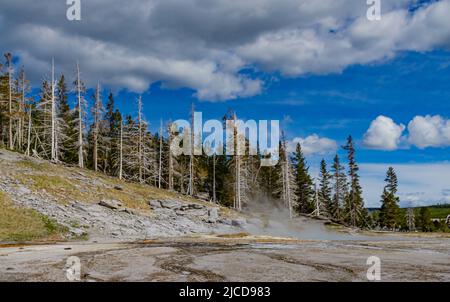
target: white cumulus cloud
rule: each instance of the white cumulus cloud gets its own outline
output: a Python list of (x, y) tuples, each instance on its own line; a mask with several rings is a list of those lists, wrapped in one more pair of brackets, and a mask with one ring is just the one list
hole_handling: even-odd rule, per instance
[(396, 150), (399, 146), (403, 131), (405, 130), (405, 126), (402, 124), (398, 124), (394, 122), (391, 118), (384, 116), (380, 115), (373, 121), (364, 136), (364, 145), (369, 148), (381, 150)]
[(408, 141), (419, 148), (436, 147), (443, 147), (450, 146), (450, 120), (444, 118), (439, 115), (432, 116), (428, 115), (424, 116), (418, 116), (414, 117), (412, 121), (408, 125), (408, 133), (409, 131)]
[(125, 5), (123, 0), (82, 0), (81, 22), (71, 22), (66, 19), (66, 1), (44, 0), (37, 1), (21, 0), (2, 0), (0, 12), (0, 52), (9, 51), (20, 57), (18, 65), (25, 65), (28, 77), (36, 86), (48, 74), (50, 58), (55, 57), (58, 73), (63, 72), (68, 78), (73, 74), (75, 62), (80, 61), (85, 82), (91, 87), (98, 81), (112, 88), (125, 88), (138, 92), (146, 91), (152, 83), (160, 82), (166, 88), (190, 88), (200, 100), (219, 101), (257, 95), (264, 90), (264, 82), (259, 76), (261, 70), (294, 77), (309, 74), (327, 74), (341, 71), (351, 65), (372, 63), (390, 58), (403, 51), (427, 51), (435, 49), (450, 49), (450, 0), (430, 2), (415, 10), (408, 9), (416, 0), (383, 0), (382, 21), (370, 22), (366, 17), (368, 6), (364, 0), (249, 0), (241, 1), (219, 0), (127, 0)]
[(305, 156), (314, 155), (323, 155), (332, 153), (337, 151), (338, 147), (337, 142), (331, 139), (324, 137), (319, 137), (316, 133), (311, 135), (305, 138), (297, 137), (293, 139), (289, 145), (290, 152), (294, 152), (297, 144), (300, 143), (303, 152)]

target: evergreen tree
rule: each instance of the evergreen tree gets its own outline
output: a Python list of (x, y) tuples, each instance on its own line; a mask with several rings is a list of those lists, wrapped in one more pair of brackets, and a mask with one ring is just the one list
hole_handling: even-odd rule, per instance
[(333, 219), (334, 206), (333, 201), (331, 195), (331, 184), (330, 182), (331, 176), (328, 171), (326, 163), (323, 158), (320, 164), (319, 187), (318, 194), (319, 204), (321, 205), (320, 212), (321, 214), (326, 216)]
[(294, 169), (295, 183), (296, 186), (295, 193), (297, 200), (296, 204), (293, 209), (299, 213), (311, 213), (315, 210), (314, 201), (314, 194), (313, 183), (308, 171), (309, 169), (306, 164), (306, 161), (303, 154), (302, 149), (300, 144), (298, 143), (292, 160)]
[(115, 108), (115, 103), (114, 96), (111, 92), (108, 97), (108, 101), (106, 107), (104, 118), (105, 124), (104, 134), (103, 134), (105, 145), (105, 159), (104, 168), (105, 172), (111, 175), (117, 175), (119, 171), (119, 135), (120, 130), (121, 114), (119, 110)]
[(429, 208), (427, 207), (421, 207), (419, 211), (419, 215), (416, 216), (416, 227), (420, 229), (423, 232), (429, 232), (433, 231), (433, 224), (431, 218), (431, 212)]
[(397, 228), (401, 222), (400, 219), (399, 197), (396, 196), (398, 186), (398, 182), (395, 170), (390, 166), (387, 172), (385, 181), (386, 185), (383, 191), (382, 198), (382, 205), (379, 216), (379, 222), (380, 226), (393, 230)]
[(345, 172), (345, 168), (341, 165), (339, 156), (336, 154), (333, 161), (332, 172), (333, 182), (333, 204), (331, 210), (331, 214), (333, 218), (339, 222), (342, 218), (341, 207), (344, 205), (346, 197), (348, 193), (348, 187), (347, 178)]
[(343, 147), (348, 153), (348, 162), (349, 168), (348, 173), (350, 181), (350, 189), (346, 197), (345, 201), (343, 217), (345, 222), (355, 227), (367, 227), (369, 223), (367, 209), (364, 208), (364, 203), (362, 195), (362, 189), (360, 185), (358, 172), (359, 168), (356, 162), (355, 157), (355, 150), (353, 140), (350, 135), (347, 140), (347, 144)]
[(56, 91), (57, 120), (58, 128), (61, 134), (58, 136), (60, 149), (60, 158), (63, 162), (70, 163), (76, 163), (78, 159), (77, 146), (76, 126), (73, 114), (73, 112), (71, 111), (68, 99), (68, 92), (66, 84), (64, 75), (61, 76), (57, 84)]

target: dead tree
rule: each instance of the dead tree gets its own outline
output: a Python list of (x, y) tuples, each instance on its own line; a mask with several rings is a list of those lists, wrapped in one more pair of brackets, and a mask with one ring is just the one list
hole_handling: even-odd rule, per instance
[(51, 113), (51, 160), (53, 161), (57, 161), (58, 159), (58, 149), (57, 126), (57, 111), (55, 99), (55, 88), (56, 90), (55, 74), (54, 59), (52, 59), (51, 83), (51, 97), (50, 101)]
[(101, 118), (103, 110), (103, 107), (101, 99), (100, 90), (100, 85), (98, 82), (97, 87), (95, 93), (95, 100), (93, 110), (93, 116), (94, 120), (92, 132), (93, 138), (93, 166), (95, 171), (98, 171), (98, 143), (101, 124)]
[(190, 150), (189, 171), (189, 180), (188, 195), (194, 195), (194, 158), (195, 140), (194, 119), (194, 105), (192, 105), (191, 114), (191, 121), (190, 142), (190, 147), (189, 145)]
[(119, 145), (119, 179), (122, 180), (123, 176), (123, 119), (121, 114), (120, 118), (120, 122)]
[(159, 144), (159, 158), (158, 177), (158, 188), (161, 188), (162, 169), (162, 161), (163, 143), (163, 123), (161, 119), (160, 123), (160, 127)]
[(12, 73), (13, 69), (12, 64), (12, 54), (10, 53), (6, 53), (5, 56), (7, 62), (8, 68), (8, 83), (9, 105), (9, 109), (8, 111), (9, 115), (8, 120), (9, 118), (8, 136), (9, 134), (8, 141), (8, 145), (10, 150), (14, 150), (13, 133), (13, 109), (12, 88)]
[(77, 145), (78, 151), (78, 164), (80, 168), (84, 168), (84, 147), (83, 149), (84, 141), (83, 135), (84, 129), (84, 123), (83, 123), (85, 115), (86, 100), (84, 98), (84, 86), (81, 80), (79, 65), (77, 61), (76, 68), (76, 72), (77, 72), (75, 85), (76, 83), (77, 99), (77, 118), (76, 123), (77, 121), (78, 141)]
[(170, 191), (174, 190), (174, 158), (173, 151), (171, 148), (174, 137), (174, 133), (175, 125), (171, 122), (168, 127), (169, 140), (168, 142), (169, 146), (168, 159), (168, 188)]

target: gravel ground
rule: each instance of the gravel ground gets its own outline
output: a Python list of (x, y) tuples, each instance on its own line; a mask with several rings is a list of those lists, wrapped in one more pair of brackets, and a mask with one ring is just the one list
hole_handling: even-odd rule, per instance
[(367, 281), (366, 273), (369, 267), (366, 263), (368, 256), (378, 256), (381, 261), (381, 281), (450, 281), (450, 239), (418, 239), (406, 241), (306, 241), (289, 242), (274, 240), (246, 239), (200, 238), (176, 238), (137, 243), (79, 243), (35, 246), (16, 246), (0, 248), (0, 281), (66, 281), (66, 263), (69, 256), (78, 256), (81, 264), (81, 281), (268, 281)]

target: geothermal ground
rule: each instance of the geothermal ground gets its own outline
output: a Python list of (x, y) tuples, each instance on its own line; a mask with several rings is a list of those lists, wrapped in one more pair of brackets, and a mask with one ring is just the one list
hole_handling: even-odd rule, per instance
[(0, 281), (66, 281), (67, 259), (71, 256), (79, 257), (81, 265), (81, 281), (270, 281), (367, 281), (366, 275), (368, 267), (366, 263), (368, 257), (377, 255), (381, 260), (381, 281), (450, 281), (450, 239), (434, 238), (408, 238), (404, 240), (365, 241), (355, 240), (314, 241), (290, 240), (277, 238), (246, 236), (239, 234), (234, 236), (201, 236), (165, 239), (128, 243), (120, 242), (98, 243), (92, 242), (68, 243), (44, 245), (1, 247), (0, 252)]
[(211, 203), (146, 186), (128, 183), (90, 171), (53, 164), (0, 149), (0, 261), (0, 281), (67, 281), (68, 258), (74, 256), (80, 261), (80, 281), (367, 281), (367, 259), (372, 255), (381, 259), (381, 281), (450, 281), (450, 238), (443, 235), (363, 233), (337, 226), (327, 225), (326, 221), (302, 217), (290, 220), (285, 208), (260, 199), (249, 204), (246, 213), (238, 213)]

